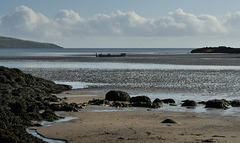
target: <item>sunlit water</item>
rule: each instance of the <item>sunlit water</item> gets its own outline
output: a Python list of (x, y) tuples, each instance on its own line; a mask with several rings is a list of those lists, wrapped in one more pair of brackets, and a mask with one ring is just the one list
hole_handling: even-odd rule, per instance
[[(149, 97), (153, 100), (156, 98), (173, 98), (179, 105), (183, 99), (184, 100), (189, 99), (197, 101), (206, 101), (212, 99), (226, 99), (228, 100), (239, 99), (240, 91), (240, 66), (228, 66), (196, 65), (179, 65), (163, 64), (141, 63), (108, 62), (76, 62), (62, 61), (20, 60), (1, 60), (0, 65), (12, 68), (18, 68), (27, 73), (40, 77), (55, 81), (56, 83), (67, 84), (71, 85), (75, 88), (88, 88), (94, 90), (95, 92), (100, 91), (105, 93), (113, 89), (122, 90), (127, 92), (132, 96), (145, 95)], [(212, 110), (207, 110), (201, 106), (193, 110), (182, 108), (171, 107), (165, 106), (163, 110), (182, 111), (187, 111), (211, 113)], [(74, 51), (67, 53), (55, 53), (46, 54), (46, 56), (65, 56), (74, 55)], [(232, 108), (224, 112), (220, 111), (224, 114), (236, 113), (238, 108)], [(30, 53), (21, 53), (27, 55)], [(38, 55), (40, 53), (34, 53)]]

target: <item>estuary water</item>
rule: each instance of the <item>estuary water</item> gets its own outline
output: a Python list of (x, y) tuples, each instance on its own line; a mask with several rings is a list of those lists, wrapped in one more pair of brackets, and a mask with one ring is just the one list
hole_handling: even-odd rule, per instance
[[(213, 55), (209, 55), (206, 57), (200, 54), (198, 55), (194, 55), (190, 54), (191, 49), (68, 49), (70, 50), (50, 51), (0, 51), (0, 65), (12, 68), (18, 68), (25, 72), (60, 83), (72, 85), (75, 88), (88, 88), (98, 92), (107, 92), (113, 89), (126, 91), (132, 96), (144, 95), (148, 96), (153, 100), (156, 98), (172, 98), (179, 103), (183, 100), (188, 99), (198, 101), (206, 101), (212, 99), (223, 99), (231, 100), (240, 98), (240, 65), (236, 65), (231, 63), (240, 63), (240, 60), (237, 55)], [(95, 53), (127, 53), (127, 57), (113, 58), (96, 58)], [(234, 108), (223, 114), (235, 114), (238, 108)], [(176, 108), (169, 107), (165, 110), (175, 110)], [(202, 107), (195, 110), (203, 111)], [(181, 64), (175, 64), (179, 61), (182, 61)], [(220, 64), (224, 62), (226, 64)]]

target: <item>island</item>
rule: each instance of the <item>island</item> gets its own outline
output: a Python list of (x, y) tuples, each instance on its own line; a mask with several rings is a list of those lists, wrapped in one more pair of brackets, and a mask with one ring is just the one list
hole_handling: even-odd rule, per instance
[(40, 50), (44, 49), (45, 50), (50, 49), (48, 50), (55, 49), (62, 49), (64, 48), (57, 45), (50, 43), (43, 43), (32, 41), (17, 39), (16, 38), (4, 37), (0, 36), (0, 49), (12, 50), (17, 49), (29, 49)]
[(219, 46), (217, 47), (208, 47), (198, 48), (191, 51), (191, 53), (240, 53), (240, 48), (235, 48), (223, 46)]

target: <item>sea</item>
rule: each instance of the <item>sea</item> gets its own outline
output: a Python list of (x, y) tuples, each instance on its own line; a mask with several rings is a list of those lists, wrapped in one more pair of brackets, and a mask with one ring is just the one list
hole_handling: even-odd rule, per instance
[[(214, 113), (224, 115), (233, 115), (240, 116), (240, 108), (230, 108), (226, 110), (210, 109), (205, 109), (203, 104), (194, 109), (191, 109), (180, 107), (181, 101), (186, 100), (205, 101), (213, 99), (221, 99), (232, 100), (240, 98), (240, 79), (239, 75), (240, 71), (240, 66), (206, 65), (163, 64), (156, 62), (146, 62), (145, 59), (150, 59), (156, 55), (164, 55), (166, 58), (170, 55), (189, 55), (193, 48), (124, 48), (113, 49), (109, 48), (76, 48), (72, 49), (51, 50), (0, 50), (0, 66), (3, 66), (11, 68), (19, 68), (24, 72), (39, 77), (51, 80), (57, 83), (70, 85), (75, 89), (83, 88), (91, 90), (93, 93), (96, 92), (106, 93), (110, 90), (121, 90), (127, 92), (132, 96), (147, 95), (152, 101), (157, 98), (163, 99), (172, 98), (176, 101), (179, 106), (178, 107), (166, 106), (155, 110), (160, 110), (182, 112), (193, 112), (210, 114)], [(127, 57), (120, 57), (121, 59), (115, 60), (116, 57), (105, 60), (97, 58), (96, 55), (102, 53), (104, 54), (109, 53), (113, 54), (126, 53)], [(136, 57), (129, 60), (124, 60), (128, 58), (128, 55), (133, 55)], [(138, 58), (144, 55), (140, 61)]]

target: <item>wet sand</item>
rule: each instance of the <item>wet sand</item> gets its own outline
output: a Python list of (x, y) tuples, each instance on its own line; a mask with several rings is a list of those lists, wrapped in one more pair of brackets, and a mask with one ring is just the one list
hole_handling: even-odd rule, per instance
[[(236, 143), (240, 140), (240, 117), (222, 116), (214, 114), (201, 114), (193, 113), (173, 112), (169, 112), (153, 109), (149, 110), (146, 108), (140, 108), (128, 111), (110, 107), (94, 106), (89, 106), (86, 108), (79, 112), (63, 112), (59, 114), (62, 116), (72, 116), (78, 118), (67, 122), (57, 123), (49, 127), (41, 127), (36, 130), (43, 135), (50, 138), (66, 139), (71, 143), (110, 142), (132, 142), (136, 143), (141, 142), (155, 142), (170, 143), (174, 142), (178, 143), (203, 142), (217, 142), (221, 143), (225, 142)], [(169, 118), (179, 122), (176, 124), (168, 124), (160, 123), (164, 120)], [(69, 102), (72, 101), (79, 103), (85, 102), (86, 98), (79, 97), (81, 98), (74, 98), (74, 100), (70, 99)], [(87, 91), (82, 91), (82, 94), (86, 94)], [(69, 92), (77, 93), (77, 90)], [(99, 95), (102, 99), (104, 96)], [(62, 95), (67, 93), (63, 93)], [(107, 111), (112, 110), (114, 111)], [(96, 112), (89, 112), (94, 111)]]

